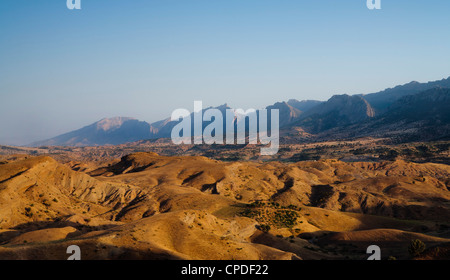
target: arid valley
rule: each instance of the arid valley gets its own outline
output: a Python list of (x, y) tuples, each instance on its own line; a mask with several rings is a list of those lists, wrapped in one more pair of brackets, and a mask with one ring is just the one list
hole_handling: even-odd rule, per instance
[[(248, 146), (237, 151), (246, 160), (218, 160), (207, 156), (218, 149), (143, 142), (118, 146), (93, 147), (25, 148), (3, 146), (0, 167), (0, 259), (67, 259), (66, 248), (71, 245), (80, 246), (82, 259), (124, 259), (275, 260), (367, 259), (366, 249), (370, 244), (381, 247), (382, 259), (448, 259), (450, 250), (450, 167), (444, 163), (423, 162), (419, 156), (423, 143), (388, 146), (394, 150), (409, 149), (416, 152), (417, 158), (396, 157), (388, 159), (377, 153), (372, 147), (382, 147), (379, 141), (361, 141), (355, 150), (354, 143), (342, 143), (333, 149), (337, 154), (325, 152), (315, 159), (292, 160), (291, 150), (312, 150), (303, 145), (282, 146), (279, 160), (251, 158), (254, 147)], [(449, 142), (440, 142), (433, 145), (425, 144), (431, 152), (427, 156), (439, 162), (448, 157)], [(408, 249), (412, 240), (421, 240), (427, 247), (420, 255), (411, 255)], [(163, 150), (184, 149), (185, 156), (164, 155)], [(222, 159), (234, 151), (225, 150), (217, 156)], [(365, 160), (355, 160), (350, 154), (362, 155)]]
[[(36, 278), (38, 274), (79, 278), (111, 278), (141, 276), (174, 279), (286, 279), (306, 277), (354, 277), (393, 278), (393, 271), (408, 279), (426, 271), (445, 276), (450, 255), (450, 41), (450, 1), (395, 1), (373, 0), (339, 1), (219, 1), (196, 0), (150, 1), (67, 0), (39, 1), (11, 0), (0, 3), (0, 256), (4, 275), (22, 278)], [(127, 260), (127, 265), (116, 265), (118, 260)]]

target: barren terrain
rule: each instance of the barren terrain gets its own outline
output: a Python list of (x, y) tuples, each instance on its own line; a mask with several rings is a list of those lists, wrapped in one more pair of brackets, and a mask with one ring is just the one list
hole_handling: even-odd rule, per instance
[[(223, 161), (198, 155), (166, 156), (151, 152), (130, 152), (130, 146), (58, 149), (58, 153), (42, 149), (15, 148), (19, 153), (13, 154), (10, 147), (4, 147), (0, 161), (0, 259), (67, 259), (66, 247), (77, 244), (82, 250), (82, 259), (353, 259), (367, 259), (366, 249), (368, 245), (380, 245), (383, 258), (409, 259), (408, 246), (412, 240), (419, 239), (429, 248), (418, 259), (446, 259), (450, 238), (450, 168), (447, 164), (414, 162), (403, 159), (388, 160), (365, 154), (371, 161), (333, 159), (328, 156), (322, 159), (297, 161), (256, 159), (252, 160)], [(292, 146), (291, 150), (337, 146), (341, 143), (315, 143), (308, 147)], [(375, 142), (367, 141), (360, 149), (371, 150)], [(349, 149), (348, 142), (338, 153)], [(187, 151), (193, 147), (179, 146)], [(117, 156), (121, 152), (129, 154)]]

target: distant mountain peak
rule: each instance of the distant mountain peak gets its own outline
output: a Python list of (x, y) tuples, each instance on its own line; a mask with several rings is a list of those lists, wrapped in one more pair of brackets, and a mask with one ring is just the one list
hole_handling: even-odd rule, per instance
[(231, 107), (229, 107), (227, 103), (225, 103), (219, 106), (215, 107), (215, 109), (222, 110), (231, 109)]
[(96, 125), (97, 129), (105, 131), (107, 131), (119, 128), (122, 126), (124, 122), (131, 120), (136, 120), (136, 119), (129, 117), (124, 117), (116, 116), (118, 117), (106, 118), (105, 118), (97, 122)]
[(344, 100), (348, 100), (352, 97), (350, 95), (346, 94), (336, 94), (338, 95), (334, 95), (327, 101)]
[(412, 81), (408, 83), (401, 85), (396, 86), (392, 88), (388, 88), (382, 91), (374, 93), (366, 94), (362, 95), (371, 105), (378, 113), (382, 113), (391, 105), (396, 101), (403, 97), (403, 96), (412, 95), (426, 90), (440, 87), (445, 88), (450, 88), (450, 77), (440, 80), (432, 81), (425, 83), (421, 83), (416, 81)]
[(303, 112), (306, 112), (312, 108), (322, 103), (323, 103), (323, 101), (311, 100), (301, 100), (301, 101), (294, 99), (289, 99), (287, 102), (289, 105)]
[[(358, 131), (373, 133), (371, 125), (375, 124), (384, 127), (384, 131), (398, 131), (403, 128), (404, 122), (408, 122), (418, 126), (421, 121), (436, 122), (435, 128), (441, 125), (439, 136), (450, 135), (449, 99), (450, 77), (438, 81), (423, 83), (414, 81), (376, 93), (364, 95), (353, 95), (345, 94), (335, 95), (326, 101), (289, 99), (288, 101), (281, 101), (266, 107), (266, 109), (279, 109), (279, 127), (285, 130), (298, 131), (295, 129), (300, 128), (302, 132), (311, 135), (318, 135), (327, 131), (345, 131), (346, 128), (361, 125)], [(170, 138), (173, 127), (179, 122), (170, 118), (170, 117), (150, 124), (130, 117), (117, 116), (103, 119), (80, 129), (69, 132), (47, 140), (33, 143), (29, 146), (80, 146), (113, 145), (142, 140), (160, 138)], [(223, 113), (230, 108), (227, 103), (214, 107), (203, 108), (203, 112), (208, 109), (218, 109)], [(235, 123), (246, 119), (242, 114), (234, 118)], [(398, 125), (401, 121), (403, 125)]]
[(344, 94), (332, 96), (329, 100), (318, 105), (301, 115), (300, 121), (295, 124), (304, 128), (309, 133), (318, 133), (334, 127), (343, 126), (363, 121), (375, 116), (375, 112), (368, 102), (361, 96)]
[(280, 110), (279, 111), (279, 119), (280, 121), (279, 126), (282, 127), (286, 126), (294, 122), (299, 118), (302, 113), (300, 110), (290, 105), (286, 102), (282, 101), (283, 102), (277, 102), (274, 104), (266, 107), (267, 110), (276, 109)]
[(30, 146), (84, 146), (111, 145), (115, 145), (150, 138), (154, 136), (150, 126), (147, 122), (128, 117), (114, 117), (112, 118), (106, 118), (77, 130), (72, 131), (47, 140), (32, 143)]
[(289, 107), (287, 108), (291, 107), (293, 107), (288, 104), (288, 103), (284, 101), (279, 101), (281, 102), (277, 102), (274, 104), (267, 107), (276, 107), (280, 108), (283, 107)]

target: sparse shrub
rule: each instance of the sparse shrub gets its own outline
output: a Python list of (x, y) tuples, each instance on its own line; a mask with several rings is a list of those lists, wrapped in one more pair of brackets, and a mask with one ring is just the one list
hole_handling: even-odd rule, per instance
[(246, 209), (240, 213), (240, 215), (246, 217), (250, 218), (254, 218), (260, 215), (260, 212), (257, 210)]
[(294, 210), (298, 210), (298, 207), (295, 205), (291, 204), (286, 208)]
[(30, 219), (33, 215), (33, 213), (31, 213), (31, 208), (29, 207), (25, 207), (25, 216), (30, 217)]
[(411, 256), (415, 257), (420, 255), (426, 248), (426, 245), (421, 240), (417, 239), (411, 241), (409, 246), (408, 248), (408, 252), (409, 252)]
[(291, 228), (295, 225), (298, 217), (298, 215), (296, 212), (287, 210), (289, 211), (278, 211), (276, 212), (274, 217), (275, 223), (281, 226)]
[(265, 206), (265, 203), (264, 203), (260, 201), (255, 201), (251, 203), (248, 205), (248, 206), (252, 208), (255, 208)]
[(271, 228), (270, 225), (262, 224), (260, 226), (259, 224), (259, 229), (264, 232), (266, 233), (270, 231)]
[(380, 158), (380, 159), (393, 161), (394, 160), (399, 156), (399, 152), (393, 149), (389, 149), (379, 156)]

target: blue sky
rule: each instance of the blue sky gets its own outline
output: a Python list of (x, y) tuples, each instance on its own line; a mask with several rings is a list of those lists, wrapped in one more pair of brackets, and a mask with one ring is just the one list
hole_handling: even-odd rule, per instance
[(90, 124), (105, 117), (128, 116), (151, 122), (167, 117), (176, 108), (193, 109), (193, 100), (202, 100), (205, 106), (215, 106), (226, 103), (235, 108), (258, 108), (292, 98), (326, 100), (334, 94), (349, 94), (370, 93), (414, 80), (422, 82), (450, 77), (450, 1), (441, 0), (419, 1), (398, 0), (394, 1), (382, 0), (382, 10), (368, 10), (365, 0), (336, 1), (330, 0), (81, 0), (82, 10), (67, 10), (65, 0), (3, 0), (0, 4), (0, 144), (21, 144), (48, 138)]

